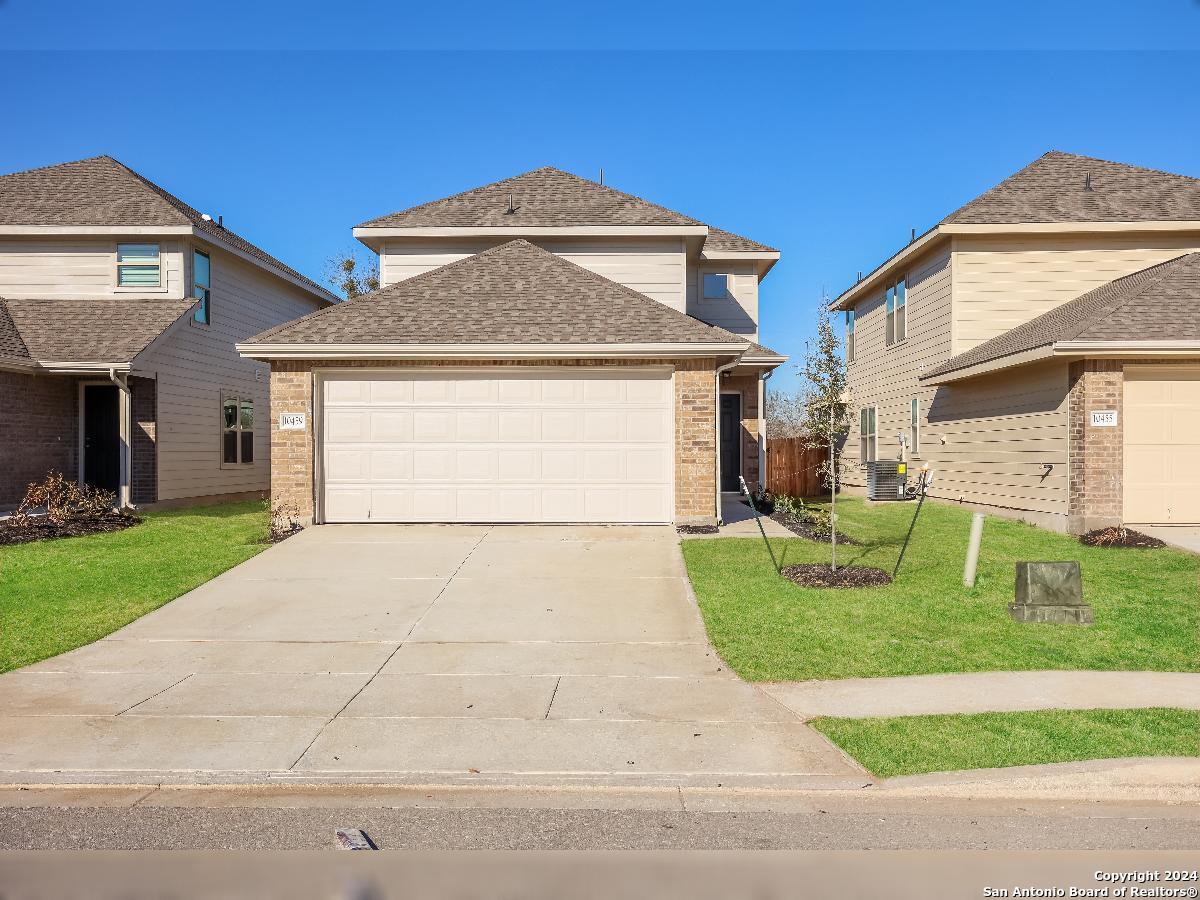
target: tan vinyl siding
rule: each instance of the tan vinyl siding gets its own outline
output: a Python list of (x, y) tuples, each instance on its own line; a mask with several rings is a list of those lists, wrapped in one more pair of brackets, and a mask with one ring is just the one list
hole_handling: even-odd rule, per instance
[(35, 299), (65, 297), (92, 297), (116, 294), (116, 244), (121, 243), (159, 243), (163, 288), (140, 291), (120, 290), (121, 296), (140, 295), (178, 299), (184, 293), (183, 244), (177, 239), (155, 241), (152, 237), (136, 236), (126, 239), (105, 238), (101, 239), (79, 238), (62, 239), (28, 238), (0, 238), (0, 296)]
[(1141, 235), (1123, 234), (1075, 236), (1040, 235), (992, 237), (955, 236), (954, 269), (955, 317), (953, 354), (958, 354), (1108, 282), (1188, 252), (1200, 250), (1200, 234), (1184, 233), (1175, 235)]
[[(264, 363), (241, 358), (233, 344), (283, 322), (315, 310), (317, 303), (309, 294), (221, 250), (204, 247), (212, 259), (211, 326), (194, 325), (190, 316), (167, 333), (137, 362), (139, 371), (158, 375), (158, 501), (251, 491), (266, 491), (270, 485), (269, 367)], [(222, 466), (220, 405), (223, 393), (255, 399), (255, 460), (251, 465)]]
[[(758, 297), (759, 283), (756, 266), (753, 262), (698, 263), (689, 267), (687, 290), (687, 313), (707, 323), (721, 327), (755, 341), (758, 335)], [(702, 284), (704, 274), (725, 274), (729, 276), (729, 296), (723, 299), (707, 299), (703, 297)]]
[[(555, 241), (534, 239), (533, 243), (582, 267), (684, 312), (685, 300), (685, 259), (683, 243), (679, 239), (602, 241)], [(498, 238), (488, 241), (448, 241), (405, 240), (385, 243), (380, 256), (380, 277), (383, 285), (396, 283), (458, 260), (505, 242), (506, 238)]]

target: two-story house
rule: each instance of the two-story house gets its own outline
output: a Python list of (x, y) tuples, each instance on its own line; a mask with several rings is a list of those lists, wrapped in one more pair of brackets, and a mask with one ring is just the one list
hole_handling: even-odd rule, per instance
[(269, 379), (265, 366), (240, 357), (234, 344), (262, 330), (336, 302), (333, 295), (225, 227), (220, 216), (204, 215), (110, 157), (104, 156), (0, 176), (0, 508), (18, 503), (27, 485), (54, 470), (115, 493), (123, 505), (163, 504), (260, 494), (269, 488), (270, 468), (268, 429)]
[(736, 490), (738, 475), (755, 484), (763, 471), (763, 375), (785, 359), (758, 344), (758, 284), (780, 256), (776, 250), (595, 182), (552, 168), (544, 168), (363, 223), (353, 234), (380, 256), (381, 290), (266, 332), (240, 346), (245, 356), (272, 364), (273, 494), (316, 522), (451, 522), (714, 523), (720, 515), (720, 491)]
[(935, 471), (932, 495), (1075, 533), (1116, 524), (1200, 524), (1200, 179), (1052, 151), (953, 213), (844, 292), (831, 307), (845, 312), (849, 389), (856, 414), (846, 447), (847, 485), (863, 487), (862, 462), (904, 456)]

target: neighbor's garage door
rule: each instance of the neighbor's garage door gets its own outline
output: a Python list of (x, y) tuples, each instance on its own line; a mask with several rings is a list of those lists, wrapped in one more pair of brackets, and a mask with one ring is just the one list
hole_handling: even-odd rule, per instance
[(673, 396), (670, 371), (635, 372), (577, 369), (534, 372), (528, 369), (443, 372), (339, 373), (323, 376), (322, 480), (323, 518), (326, 522), (538, 522), (662, 523), (673, 520)]
[(1124, 385), (1124, 520), (1131, 523), (1200, 524), (1200, 367), (1127, 367)]

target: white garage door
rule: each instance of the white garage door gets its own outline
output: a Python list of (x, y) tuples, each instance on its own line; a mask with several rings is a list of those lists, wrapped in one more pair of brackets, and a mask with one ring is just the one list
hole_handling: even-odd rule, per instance
[(1126, 367), (1124, 389), (1124, 471), (1123, 476), (1124, 518), (1129, 523), (1200, 524), (1200, 368)]
[(326, 522), (536, 522), (661, 523), (673, 520), (673, 395), (670, 371), (488, 370), (451, 372), (336, 373), (323, 378), (323, 517)]

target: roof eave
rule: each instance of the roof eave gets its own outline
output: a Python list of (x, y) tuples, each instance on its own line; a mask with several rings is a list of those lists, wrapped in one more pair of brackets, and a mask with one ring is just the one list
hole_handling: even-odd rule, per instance
[(1053, 348), (1055, 356), (1092, 356), (1131, 357), (1200, 356), (1200, 340), (1111, 340), (1107, 341), (1087, 340), (1056, 341)]
[(177, 225), (138, 226), (126, 225), (0, 225), (0, 236), (58, 236), (103, 235), (121, 236), (126, 235), (188, 235), (193, 233), (193, 227), (189, 224)]
[(235, 348), (243, 357), (262, 360), (281, 359), (487, 359), (592, 359), (615, 358), (699, 358), (728, 355), (741, 356), (748, 348), (748, 343), (655, 342), (634, 344), (408, 344), (389, 343), (367, 344), (305, 343), (238, 343)]
[(848, 309), (866, 293), (880, 287), (884, 276), (897, 266), (907, 261), (949, 235), (943, 230), (945, 226), (938, 225), (898, 251), (874, 269), (863, 279), (837, 297), (827, 308), (831, 311)]
[(919, 376), (919, 380), (924, 384), (939, 385), (981, 376), (1002, 370), (1048, 359), (1054, 357), (1053, 346), (1048, 344), (1033, 349), (996, 358), (938, 374), (926, 373)]
[(193, 226), (189, 226), (190, 232), (196, 239), (207, 242), (279, 277), (322, 301), (328, 306), (342, 301), (331, 292), (307, 283), (288, 272), (242, 250), (233, 244), (220, 238), (212, 233)]

